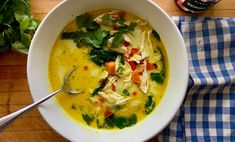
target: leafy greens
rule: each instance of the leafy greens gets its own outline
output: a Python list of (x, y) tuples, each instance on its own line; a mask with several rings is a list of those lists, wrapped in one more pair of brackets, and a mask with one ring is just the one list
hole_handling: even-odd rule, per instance
[(37, 28), (39, 24), (39, 20), (34, 20), (31, 15), (30, 10), (29, 0), (2, 0), (4, 1), (0, 1), (0, 52), (3, 52), (9, 49), (11, 49), (21, 53), (27, 54), (29, 46), (31, 42), (32, 37)]
[[(132, 22), (128, 25), (124, 24), (125, 20), (124, 16), (120, 16), (119, 18), (115, 20), (111, 19), (110, 15), (106, 14), (102, 17), (102, 23), (108, 25), (112, 25), (116, 22), (120, 23), (121, 24), (118, 28), (118, 32), (111, 35), (110, 32), (104, 29), (97, 23), (94, 20), (93, 16), (88, 13), (85, 13), (81, 15), (76, 17), (77, 31), (71, 32), (64, 32), (63, 31), (61, 39), (73, 39), (76, 44), (78, 48), (83, 46), (84, 45), (88, 45), (92, 48), (90, 52), (90, 56), (93, 62), (100, 66), (101, 66), (106, 62), (111, 61), (115, 61), (116, 57), (121, 54), (115, 51), (113, 51), (109, 49), (104, 49), (104, 47), (107, 47), (107, 43), (109, 39), (113, 38), (112, 40), (111, 47), (118, 47), (125, 42), (125, 40), (123, 34), (126, 33), (133, 31), (137, 25), (137, 23), (136, 22)], [(124, 62), (123, 59), (122, 62)]]

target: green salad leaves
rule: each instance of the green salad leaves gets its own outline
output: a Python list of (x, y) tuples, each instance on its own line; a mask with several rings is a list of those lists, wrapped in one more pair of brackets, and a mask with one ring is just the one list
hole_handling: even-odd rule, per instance
[(32, 37), (36, 30), (39, 24), (39, 21), (32, 18), (30, 11), (30, 7), (29, 0), (1, 0), (0, 3), (0, 52), (3, 52), (9, 49), (22, 53), (27, 54), (29, 46), (31, 42)]

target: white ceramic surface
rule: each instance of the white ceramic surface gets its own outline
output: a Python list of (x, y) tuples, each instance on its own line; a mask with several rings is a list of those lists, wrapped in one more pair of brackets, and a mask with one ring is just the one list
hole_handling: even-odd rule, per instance
[(30, 47), (27, 66), (27, 73), (30, 90), (35, 101), (50, 93), (48, 78), (48, 60), (52, 46), (64, 26), (74, 19), (77, 15), (97, 9), (108, 8), (117, 8), (137, 15), (144, 19), (147, 19), (154, 29), (159, 33), (164, 44), (165, 45), (168, 56), (170, 68), (170, 72), (169, 81), (165, 96), (155, 110), (144, 120), (132, 127), (126, 128), (116, 131), (93, 129), (78, 123), (69, 117), (57, 104), (55, 99), (51, 99), (40, 106), (39, 110), (44, 118), (53, 129), (66, 138), (72, 141), (87, 142), (100, 142), (98, 141), (106, 142), (123, 142), (127, 141), (131, 142), (138, 141), (145, 141), (161, 131), (172, 119), (179, 108), (184, 98), (188, 81), (188, 65), (186, 48), (180, 33), (175, 25), (170, 18), (160, 7), (150, 0), (91, 0), (87, 1), (83, 0), (65, 0), (53, 9), (42, 21), (34, 37)]

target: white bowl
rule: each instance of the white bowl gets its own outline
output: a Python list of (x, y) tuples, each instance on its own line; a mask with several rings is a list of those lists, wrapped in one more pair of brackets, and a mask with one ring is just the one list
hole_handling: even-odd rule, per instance
[(91, 0), (87, 1), (81, 0), (65, 0), (53, 9), (42, 21), (35, 35), (31, 44), (28, 57), (27, 68), (28, 81), (34, 101), (36, 101), (52, 92), (49, 88), (48, 71), (48, 61), (51, 49), (56, 39), (66, 24), (73, 20), (77, 16), (85, 12), (88, 12), (96, 9), (111, 8), (124, 10), (139, 16), (144, 19), (147, 19), (154, 29), (159, 33), (164, 44), (168, 55), (169, 65), (170, 70), (168, 86), (164, 96), (157, 108), (145, 119), (134, 126), (115, 131), (94, 129), (80, 124), (68, 116), (57, 103), (55, 99), (51, 99), (39, 106), (39, 110), (44, 118), (53, 129), (66, 138), (72, 141), (89, 142), (99, 141), (106, 142), (143, 141), (149, 139), (161, 131), (172, 119), (178, 110), (185, 96), (188, 80), (188, 65), (186, 47), (179, 31), (168, 15), (157, 5), (153, 2), (149, 0)]

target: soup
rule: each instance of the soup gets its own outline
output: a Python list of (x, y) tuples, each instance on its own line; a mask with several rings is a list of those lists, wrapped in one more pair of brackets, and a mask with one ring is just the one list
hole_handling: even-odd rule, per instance
[(66, 93), (59, 94), (56, 98), (60, 105), (69, 116), (81, 123), (94, 128), (105, 129), (120, 129), (134, 125), (149, 115), (159, 103), (164, 94), (167, 84), (168, 76), (168, 62), (164, 46), (158, 33), (150, 26), (148, 22), (132, 14), (119, 10), (99, 10), (77, 16), (75, 20), (68, 24), (64, 29), (56, 41), (52, 49), (49, 61), (49, 79), (52, 90), (56, 90), (62, 86), (62, 81), (65, 75), (72, 67), (76, 66), (77, 68), (70, 78), (69, 82), (72, 88), (82, 91), (83, 93), (73, 95)]

